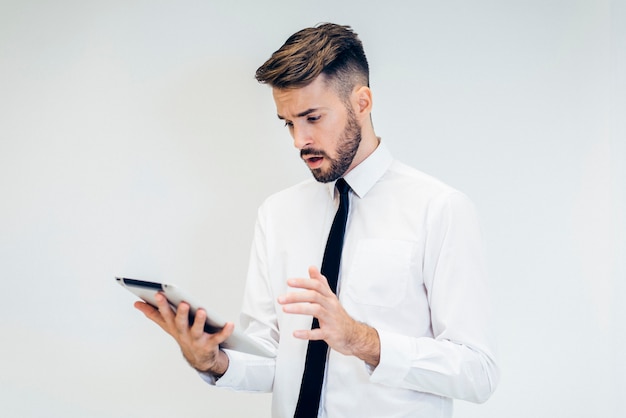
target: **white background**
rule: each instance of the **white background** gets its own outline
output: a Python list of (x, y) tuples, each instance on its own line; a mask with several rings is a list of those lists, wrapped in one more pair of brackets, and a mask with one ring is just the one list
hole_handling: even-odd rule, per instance
[(185, 363), (173, 341), (132, 307), (134, 297), (114, 283), (114, 275), (175, 282), (227, 317), (237, 320), (256, 210), (266, 195), (310, 176), (277, 118), (269, 87), (258, 85), (253, 77), (256, 68), (296, 30), (325, 21), (352, 25), (362, 38), (371, 64), (375, 127), (396, 157), (466, 192), (477, 205), (483, 226), (498, 319), (502, 382), (494, 396), (484, 405), (456, 402), (456, 417), (623, 417), (626, 388), (625, 228), (626, 152), (626, 6), (622, 0), (439, 1), (160, 1), (0, 0), (0, 274), (3, 292), (0, 307), (0, 415), (4, 417), (269, 417), (270, 395), (241, 394), (207, 387)]

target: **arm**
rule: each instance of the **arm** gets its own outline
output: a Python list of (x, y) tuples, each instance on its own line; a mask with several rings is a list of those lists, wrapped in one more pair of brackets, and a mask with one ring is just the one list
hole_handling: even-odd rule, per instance
[(456, 192), (435, 198), (429, 206), (426, 229), (423, 270), (424, 283), (427, 293), (433, 337), (413, 338), (382, 329), (378, 329), (381, 340), (381, 362), (371, 376), (372, 381), (386, 385), (406, 388), (474, 402), (485, 402), (494, 391), (498, 381), (499, 371), (495, 362), (491, 311), (482, 251), (482, 243), (476, 215), (472, 204), (464, 195)]
[[(267, 266), (266, 238), (265, 229), (265, 217), (261, 208), (255, 229), (255, 233), (250, 255), (249, 265), (242, 306), (240, 321), (242, 327), (247, 335), (261, 342), (269, 348), (277, 351), (279, 336), (277, 321)], [(230, 350), (224, 350), (229, 360), (228, 370), (218, 381), (212, 375), (200, 374), (207, 383), (221, 387), (250, 392), (269, 392), (273, 390), (273, 386), (276, 362), (275, 358), (265, 358)]]
[[(201, 378), (211, 385), (246, 391), (267, 392), (272, 390), (275, 365), (275, 359), (256, 356), (218, 347), (234, 332), (234, 323), (227, 323), (222, 330), (214, 334), (205, 333), (203, 328), (206, 318), (206, 312), (200, 309), (196, 314), (194, 322), (190, 327), (188, 321), (189, 307), (185, 302), (179, 305), (175, 314), (163, 294), (156, 294), (157, 308), (143, 302), (136, 302), (135, 307), (175, 339), (188, 363), (198, 371)], [(260, 209), (255, 232), (255, 236), (250, 256), (250, 261), (241, 317), (241, 324), (249, 336), (261, 341), (271, 349), (278, 350), (278, 327), (271, 294), (271, 287), (268, 282), (267, 259), (265, 240), (264, 216)]]
[(389, 319), (378, 322), (375, 329), (350, 317), (329, 288), (324, 277), (314, 268), (309, 270), (310, 279), (289, 279), (288, 285), (300, 289), (277, 298), (286, 313), (316, 316), (320, 323), (320, 329), (295, 331), (294, 336), (303, 339), (324, 339), (333, 349), (346, 355), (353, 355), (365, 361), (372, 371), (371, 381), (392, 387), (436, 394), (442, 396), (478, 402), (486, 400), (495, 388), (498, 376), (491, 346), (490, 315), (482, 260), (480, 237), (471, 204), (460, 194), (436, 199), (429, 211), (423, 269), (423, 273), (429, 308), (432, 336), (419, 336), (401, 333), (391, 311)]

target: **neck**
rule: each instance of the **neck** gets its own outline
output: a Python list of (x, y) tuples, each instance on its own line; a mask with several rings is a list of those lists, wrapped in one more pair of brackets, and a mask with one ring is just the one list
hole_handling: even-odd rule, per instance
[(344, 175), (346, 174), (372, 154), (378, 146), (380, 142), (380, 138), (376, 136), (372, 126), (371, 122), (366, 124), (362, 128), (361, 137), (361, 141), (359, 147), (351, 165), (347, 172)]

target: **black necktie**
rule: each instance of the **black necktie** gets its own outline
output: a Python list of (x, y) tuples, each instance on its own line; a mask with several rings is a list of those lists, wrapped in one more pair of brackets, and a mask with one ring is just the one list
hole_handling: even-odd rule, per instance
[[(294, 416), (296, 418), (317, 417), (324, 374), (328, 346), (324, 340), (309, 340), (305, 365), (298, 402)], [(340, 195), (340, 204), (332, 224), (325, 250), (320, 273), (326, 277), (333, 292), (336, 293), (337, 283), (345, 230), (349, 207), (348, 195), (349, 187), (342, 177), (335, 183)], [(319, 328), (318, 318), (313, 318), (312, 329)]]

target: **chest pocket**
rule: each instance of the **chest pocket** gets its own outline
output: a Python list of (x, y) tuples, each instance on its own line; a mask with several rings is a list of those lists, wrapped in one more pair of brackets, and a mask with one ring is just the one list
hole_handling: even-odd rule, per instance
[(365, 239), (358, 242), (354, 258), (349, 273), (345, 289), (347, 296), (357, 303), (367, 305), (385, 307), (393, 307), (399, 304), (407, 294), (409, 284), (417, 269), (415, 257), (415, 250), (416, 244), (410, 241), (394, 240)]

